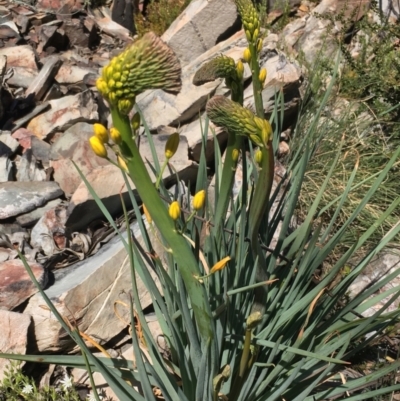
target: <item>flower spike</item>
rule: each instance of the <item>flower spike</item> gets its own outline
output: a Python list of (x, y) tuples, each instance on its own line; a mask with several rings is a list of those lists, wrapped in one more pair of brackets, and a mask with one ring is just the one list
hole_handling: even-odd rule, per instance
[(167, 92), (176, 93), (180, 91), (181, 87), (181, 70), (179, 62), (174, 52), (157, 36), (153, 33), (149, 32), (128, 47), (120, 54), (112, 59), (109, 65), (104, 67), (101, 78), (99, 78), (96, 84), (97, 88), (106, 100), (113, 105), (117, 106), (123, 114), (127, 114), (133, 106), (136, 96), (148, 89), (162, 89)]

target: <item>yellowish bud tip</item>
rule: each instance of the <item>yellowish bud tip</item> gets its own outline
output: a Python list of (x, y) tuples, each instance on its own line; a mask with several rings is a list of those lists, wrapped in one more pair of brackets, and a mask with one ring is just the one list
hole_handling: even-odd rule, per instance
[(244, 58), (245, 62), (250, 63), (251, 59), (251, 53), (249, 48), (247, 47), (244, 51), (243, 56), (243, 60)]
[(200, 190), (202, 191), (197, 192), (194, 197), (193, 200), (193, 209), (197, 211), (203, 208), (205, 203), (206, 197), (206, 191), (204, 190)]
[(144, 205), (146, 204), (141, 205), (143, 206), (143, 211), (148, 222), (150, 224), (152, 223), (152, 219), (150, 214), (146, 206)]
[(260, 37), (257, 42), (257, 52), (260, 53), (262, 49), (263, 45), (263, 41)]
[(175, 201), (171, 203), (169, 207), (169, 214), (171, 218), (175, 221), (176, 220), (180, 217), (180, 211), (181, 213), (179, 202), (177, 201)]
[(234, 163), (237, 163), (239, 156), (239, 150), (235, 148), (235, 149), (232, 150), (232, 159)]
[(126, 172), (128, 172), (128, 168), (126, 163), (124, 159), (120, 156), (118, 154), (117, 159), (117, 161), (120, 168)]
[(135, 113), (131, 121), (131, 124), (132, 128), (134, 131), (135, 132), (140, 128), (141, 118), (139, 112)]
[(102, 158), (107, 158), (107, 151), (105, 147), (103, 142), (96, 136), (93, 136), (89, 138), (89, 142), (92, 149), (96, 155)]
[(236, 69), (239, 80), (242, 80), (243, 78), (244, 70), (244, 66), (241, 60), (240, 60), (237, 62)]
[(215, 264), (210, 271), (209, 275), (210, 274), (212, 274), (218, 271), (223, 269), (231, 258), (228, 256), (227, 256)]
[(254, 157), (255, 161), (258, 165), (261, 165), (263, 156), (262, 152), (259, 148), (255, 153)]
[(270, 124), (267, 120), (263, 120), (264, 126), (261, 132), (262, 140), (264, 145), (267, 145), (272, 139), (273, 135), (272, 128)]
[(169, 136), (165, 146), (165, 155), (168, 160), (173, 157), (177, 150), (179, 145), (179, 139), (180, 141), (179, 134), (180, 133), (174, 133)]
[(263, 85), (265, 81), (267, 76), (267, 72), (265, 68), (262, 68), (259, 74), (259, 80), (262, 85)]
[(120, 132), (114, 127), (113, 126), (110, 130), (110, 137), (113, 142), (118, 145), (121, 144), (122, 140), (122, 138)]
[[(118, 101), (118, 108), (121, 113), (127, 116), (132, 109), (135, 103), (135, 98), (131, 99), (123, 99)], [(117, 91), (117, 95), (120, 96), (122, 95), (118, 93), (120, 91)]]
[(97, 123), (96, 122), (93, 126), (94, 135), (100, 140), (103, 144), (108, 142), (108, 132), (105, 126), (101, 124)]
[(259, 29), (255, 29), (253, 35), (252, 39), (254, 40), (252, 41), (256, 43), (259, 35)]

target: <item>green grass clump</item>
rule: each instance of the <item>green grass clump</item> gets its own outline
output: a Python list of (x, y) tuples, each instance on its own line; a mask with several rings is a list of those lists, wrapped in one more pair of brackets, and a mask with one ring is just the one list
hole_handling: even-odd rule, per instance
[(147, 8), (147, 14), (145, 18), (140, 14), (135, 15), (135, 21), (139, 36), (143, 35), (147, 32), (152, 31), (158, 35), (162, 35), (189, 4), (191, 0), (163, 0), (155, 1), (153, 0)]

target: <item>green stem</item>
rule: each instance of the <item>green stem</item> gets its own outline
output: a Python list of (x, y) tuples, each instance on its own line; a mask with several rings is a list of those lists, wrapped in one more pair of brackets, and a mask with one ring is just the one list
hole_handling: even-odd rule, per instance
[[(228, 133), (228, 141), (225, 153), (225, 159), (221, 177), (221, 183), (218, 198), (215, 214), (215, 225), (213, 231), (215, 236), (218, 238), (219, 234), (222, 233), (221, 228), (224, 224), (230, 200), (236, 171), (237, 161), (233, 160), (233, 149), (241, 150), (244, 140), (242, 136), (231, 134), (233, 133)], [(243, 105), (244, 90), (243, 86), (243, 82), (238, 83), (234, 82), (231, 89), (232, 91), (232, 100), (242, 105)], [(245, 157), (244, 153), (241, 157)]]
[(165, 206), (154, 186), (135, 142), (132, 138), (132, 133), (129, 120), (126, 116), (120, 114), (116, 107), (111, 107), (111, 110), (114, 126), (120, 131), (123, 141), (121, 148), (124, 152), (127, 162), (128, 169), (132, 180), (143, 202), (146, 206), (155, 224), (164, 238), (174, 257), (190, 298), (193, 310), (201, 339), (204, 346), (215, 338), (215, 329), (211, 311), (205, 289), (194, 276), (199, 276), (200, 272), (196, 259), (191, 248), (183, 237), (175, 229), (174, 221), (171, 219)]
[(251, 59), (250, 64), (252, 75), (252, 81), (255, 103), (255, 107), (257, 116), (263, 119), (265, 115), (264, 110), (262, 98), (262, 85), (259, 79), (260, 69), (258, 61), (258, 58), (256, 46), (254, 43), (249, 43), (249, 48), (251, 55)]

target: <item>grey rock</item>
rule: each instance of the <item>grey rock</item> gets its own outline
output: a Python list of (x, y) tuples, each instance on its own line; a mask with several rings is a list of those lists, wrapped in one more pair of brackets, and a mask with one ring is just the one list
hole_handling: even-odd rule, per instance
[(0, 183), (5, 182), (12, 181), (13, 179), (13, 164), (11, 160), (6, 156), (0, 156)]
[[(27, 349), (28, 339), (28, 330), (31, 324), (31, 317), (28, 315), (4, 310), (0, 310), (0, 348), (3, 353), (25, 354)], [(0, 358), (0, 381), (2, 381), (5, 377), (4, 373), (10, 365), (10, 361), (6, 359)]]
[[(0, 309), (7, 310), (11, 310), (20, 305), (28, 299), (34, 294), (39, 291), (31, 280), (26, 270), (22, 261), (18, 259), (13, 260), (8, 260), (0, 264)], [(30, 267), (37, 280), (43, 289), (47, 283), (47, 271), (39, 263), (30, 263)]]
[(43, 167), (33, 154), (32, 149), (27, 149), (23, 154), (19, 161), (17, 168), (18, 169), (17, 174), (17, 181), (23, 182), (28, 181), (46, 181), (46, 173), (43, 168)]
[(62, 191), (56, 182), (6, 182), (0, 184), (0, 219), (4, 219), (24, 213), (28, 212), (44, 204), (48, 201), (63, 195)]
[[(55, 284), (45, 291), (47, 295), (54, 303), (59, 312), (72, 321), (79, 321), (79, 329), (102, 344), (107, 342), (121, 332), (128, 325), (129, 319), (129, 308), (118, 310), (124, 321), (119, 320), (114, 311), (114, 304), (118, 301), (128, 302), (127, 295), (131, 289), (131, 273), (126, 251), (120, 237), (115, 237), (92, 257), (69, 267), (55, 271)], [(75, 345), (61, 328), (59, 323), (52, 314), (42, 308), (43, 300), (39, 293), (30, 299), (24, 312), (32, 315), (37, 348), (39, 352), (57, 352), (71, 350)], [(141, 305), (143, 309), (151, 304), (151, 297), (141, 281), (137, 276)], [(136, 222), (131, 228), (136, 238), (141, 242), (140, 233)], [(154, 275), (154, 279), (157, 284), (157, 279)]]
[(61, 204), (62, 200), (58, 199), (54, 199), (46, 203), (44, 206), (36, 208), (30, 212), (26, 213), (16, 216), (16, 221), (23, 227), (28, 227), (38, 222), (38, 221), (44, 214), (46, 212), (50, 210), (55, 208)]
[(51, 109), (32, 119), (29, 123), (27, 129), (33, 132), (38, 138), (43, 139), (47, 137), (48, 135), (57, 131), (64, 131), (73, 125), (78, 122), (94, 122), (98, 120), (97, 106), (91, 91), (85, 91), (76, 95), (66, 96), (60, 99), (50, 100)]
[(162, 39), (175, 51), (183, 66), (189, 63), (217, 44), (226, 33), (236, 24), (236, 31), (240, 29), (238, 22), (238, 16), (235, 4), (232, 0), (193, 0), (189, 5), (177, 19), (173, 23), (162, 36)]
[(18, 149), (19, 145), (18, 141), (11, 136), (11, 132), (9, 131), (2, 131), (0, 134), (0, 157), (13, 155), (16, 151)]

